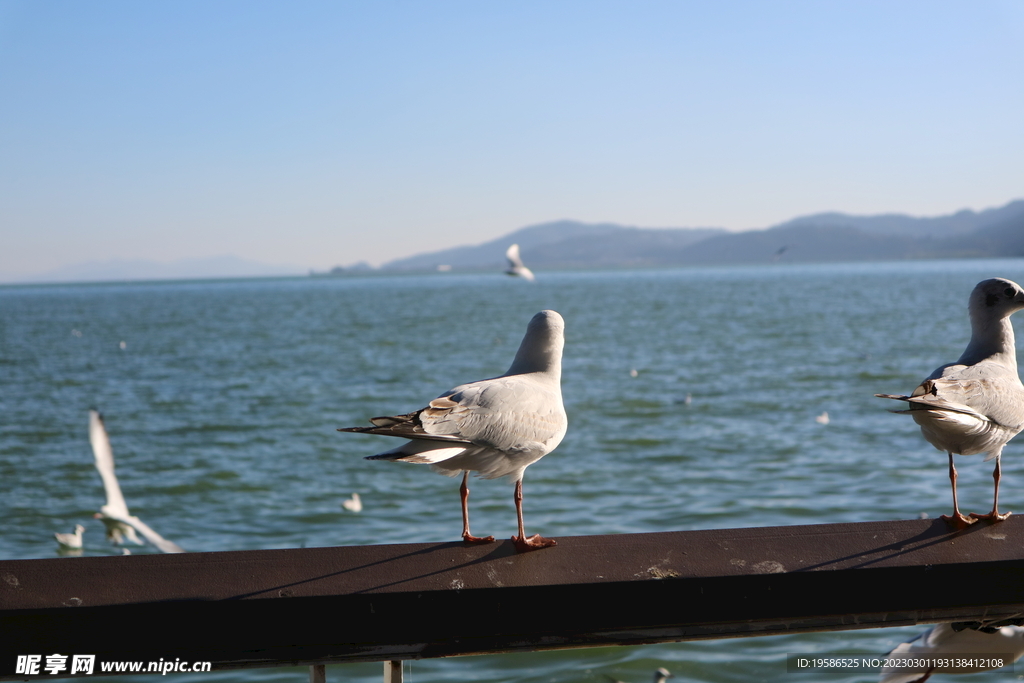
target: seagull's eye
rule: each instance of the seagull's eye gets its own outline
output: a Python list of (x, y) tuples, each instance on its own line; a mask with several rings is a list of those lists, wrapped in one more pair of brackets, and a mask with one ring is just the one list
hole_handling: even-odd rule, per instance
[(1004, 295), (1010, 298), (1012, 298), (1015, 294), (1015, 290), (1012, 288), (1008, 287), (1003, 291)]

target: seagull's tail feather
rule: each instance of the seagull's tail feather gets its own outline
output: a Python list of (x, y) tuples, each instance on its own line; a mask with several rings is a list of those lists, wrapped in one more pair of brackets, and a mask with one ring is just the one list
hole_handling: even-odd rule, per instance
[[(432, 408), (428, 408), (405, 415), (394, 416), (376, 417), (369, 419), (373, 426), (365, 427), (338, 428), (336, 431), (394, 436), (408, 439), (469, 444), (470, 442), (455, 436), (442, 434), (429, 434), (424, 429), (419, 414)], [(432, 403), (440, 399), (435, 399)]]
[(914, 396), (909, 396), (886, 394), (874, 394), (878, 397), (905, 401), (911, 405), (910, 409), (890, 411), (896, 413), (910, 413), (922, 410), (938, 413), (959, 413), (986, 422), (991, 422), (990, 418), (967, 406), (947, 401), (930, 394), (926, 394)]
[(426, 464), (434, 464), (439, 463), (459, 455), (466, 451), (466, 447), (462, 445), (445, 446), (437, 440), (420, 439), (407, 442), (387, 452), (365, 457), (369, 460), (384, 460)]

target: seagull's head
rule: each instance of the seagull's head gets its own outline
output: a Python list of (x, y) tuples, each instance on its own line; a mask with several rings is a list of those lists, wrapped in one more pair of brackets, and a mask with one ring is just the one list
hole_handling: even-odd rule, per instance
[(518, 374), (536, 372), (554, 372), (560, 376), (562, 352), (564, 344), (564, 321), (560, 314), (551, 310), (545, 310), (534, 315), (529, 324), (525, 335), (508, 374)]
[(1010, 280), (1002, 278), (993, 278), (979, 283), (972, 292), (969, 303), (969, 309), (972, 319), (979, 316), (984, 319), (1003, 319), (1020, 309), (1024, 308), (1024, 290), (1016, 283)]

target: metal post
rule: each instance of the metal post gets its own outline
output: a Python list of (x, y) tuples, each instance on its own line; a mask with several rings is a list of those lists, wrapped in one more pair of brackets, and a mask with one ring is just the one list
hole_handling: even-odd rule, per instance
[(383, 679), (384, 683), (403, 683), (403, 662), (400, 660), (384, 661), (384, 674)]

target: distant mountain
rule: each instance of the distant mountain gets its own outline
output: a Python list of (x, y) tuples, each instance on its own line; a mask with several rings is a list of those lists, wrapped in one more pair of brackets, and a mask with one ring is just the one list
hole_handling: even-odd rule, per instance
[(433, 270), (446, 265), (455, 270), (473, 270), (505, 268), (504, 252), (511, 243), (519, 243), (523, 261), (532, 268), (628, 267), (786, 262), (824, 262), (979, 257), (1024, 256), (1024, 200), (1016, 200), (1004, 206), (977, 212), (965, 210), (946, 216), (918, 218), (899, 214), (857, 216), (840, 213), (825, 213), (799, 217), (767, 229), (731, 233), (719, 228), (636, 228), (607, 223), (589, 224), (566, 220), (526, 227), (481, 245), (460, 247), (411, 257), (384, 264), (383, 270)]
[(242, 259), (231, 255), (204, 258), (190, 258), (167, 262), (117, 259), (99, 262), (89, 262), (70, 265), (48, 272), (20, 279), (21, 282), (82, 282), (220, 278), (301, 275), (306, 273), (301, 268), (266, 264)]
[(726, 232), (720, 228), (635, 228), (610, 223), (588, 224), (575, 221), (564, 220), (525, 227), (502, 237), (477, 246), (463, 246), (393, 261), (383, 265), (382, 270), (434, 270), (443, 265), (459, 270), (504, 268), (507, 264), (504, 254), (510, 244), (518, 243), (524, 260), (530, 267), (537, 266), (545, 268), (639, 265), (658, 265), (664, 262), (663, 251), (679, 251), (710, 236)]
[(1024, 215), (1024, 200), (1016, 200), (1002, 207), (975, 212), (970, 210), (963, 210), (951, 215), (935, 217), (915, 217), (899, 214), (888, 214), (872, 216), (857, 216), (840, 213), (823, 213), (796, 218), (774, 227), (776, 229), (810, 225), (822, 227), (852, 227), (867, 233), (894, 236), (927, 237), (950, 237), (960, 235), (967, 235), (987, 226), (1002, 223)]

